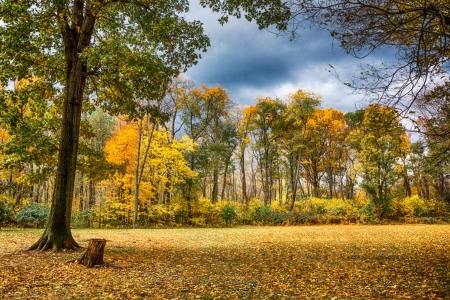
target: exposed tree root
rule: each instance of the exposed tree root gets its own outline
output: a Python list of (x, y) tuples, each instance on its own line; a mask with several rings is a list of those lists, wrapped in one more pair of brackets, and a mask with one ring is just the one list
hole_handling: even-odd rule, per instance
[(46, 230), (39, 240), (27, 249), (27, 251), (37, 250), (38, 251), (46, 251), (50, 249), (56, 252), (64, 249), (67, 250), (76, 250), (82, 248), (78, 244), (73, 238), (71, 234), (67, 234), (62, 236), (58, 236), (49, 234)]

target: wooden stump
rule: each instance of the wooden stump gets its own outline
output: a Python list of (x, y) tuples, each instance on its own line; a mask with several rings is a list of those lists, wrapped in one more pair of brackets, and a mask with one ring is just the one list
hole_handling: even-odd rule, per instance
[(99, 265), (104, 263), (103, 259), (104, 251), (106, 244), (106, 240), (104, 239), (91, 239), (89, 242), (88, 246), (83, 255), (78, 261), (78, 263), (82, 264), (87, 267), (90, 268), (96, 265)]

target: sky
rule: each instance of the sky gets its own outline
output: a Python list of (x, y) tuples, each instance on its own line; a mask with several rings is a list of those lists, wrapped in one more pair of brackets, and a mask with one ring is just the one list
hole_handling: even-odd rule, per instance
[(219, 15), (212, 13), (209, 9), (204, 9), (192, 4), (188, 18), (202, 21), (204, 25), (204, 32), (210, 37), (211, 45), (196, 66), (191, 67), (183, 76), (191, 78), (197, 85), (205, 84), (211, 88), (217, 84), (226, 89), (238, 105), (255, 105), (257, 97), (277, 97), (285, 101), (288, 94), (293, 93), (300, 89), (311, 91), (322, 96), (322, 108), (331, 107), (345, 112), (354, 111), (364, 106), (363, 96), (358, 94), (342, 83), (331, 70), (330, 65), (332, 65), (341, 79), (346, 81), (359, 72), (362, 61), (346, 54), (339, 46), (339, 42), (332, 39), (328, 32), (313, 30), (302, 30), (298, 39), (291, 41), (286, 37), (278, 37), (274, 34), (266, 30), (259, 30), (256, 24), (243, 19), (230, 18), (229, 22), (222, 27), (217, 20)]

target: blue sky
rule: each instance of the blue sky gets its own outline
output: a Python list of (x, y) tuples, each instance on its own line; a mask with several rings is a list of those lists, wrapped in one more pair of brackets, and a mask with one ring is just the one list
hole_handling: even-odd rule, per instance
[(264, 97), (268, 96), (285, 99), (287, 95), (300, 89), (312, 91), (323, 96), (322, 108), (332, 107), (346, 112), (355, 110), (362, 107), (364, 103), (362, 95), (355, 94), (352, 89), (344, 85), (330, 70), (330, 64), (334, 67), (340, 78), (346, 81), (359, 72), (362, 61), (346, 54), (340, 47), (338, 41), (333, 41), (328, 32), (311, 29), (302, 31), (300, 38), (290, 42), (287, 37), (278, 37), (274, 34), (266, 30), (259, 31), (256, 24), (240, 19), (230, 18), (230, 22), (221, 27), (217, 20), (218, 16), (207, 9), (203, 9), (193, 4), (188, 17), (204, 22), (204, 32), (211, 38), (211, 46), (206, 53), (202, 53), (202, 59), (184, 75), (194, 80), (197, 85), (204, 83), (208, 86), (214, 86), (218, 83), (229, 92), (231, 96), (238, 104), (247, 105), (252, 105), (256, 103), (255, 98), (260, 96)]

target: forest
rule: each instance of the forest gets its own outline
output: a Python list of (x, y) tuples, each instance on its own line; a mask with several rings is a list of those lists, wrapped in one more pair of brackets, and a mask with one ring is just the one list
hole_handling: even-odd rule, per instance
[[(403, 118), (397, 109), (382, 104), (372, 104), (360, 110), (344, 113), (334, 108), (321, 108), (321, 96), (313, 92), (300, 90), (281, 99), (266, 97), (257, 98), (253, 106), (239, 106), (220, 85), (214, 87), (198, 86), (188, 78), (174, 78), (167, 93), (156, 105), (159, 115), (148, 113), (139, 118), (122, 115), (114, 117), (94, 106), (82, 116), (81, 139), (74, 194), (72, 222), (73, 226), (102, 228), (121, 227), (222, 226), (232, 224), (295, 224), (409, 222), (448, 222), (450, 191), (447, 160), (443, 156), (448, 141), (439, 139), (440, 133), (448, 124), (446, 102), (436, 108), (422, 103), (408, 119)], [(42, 226), (48, 217), (56, 169), (59, 126), (57, 111), (36, 95), (36, 87), (42, 81), (38, 78), (16, 81), (8, 109), (1, 112), (2, 222), (24, 226)], [(413, 126), (420, 135), (407, 130), (406, 126)]]

